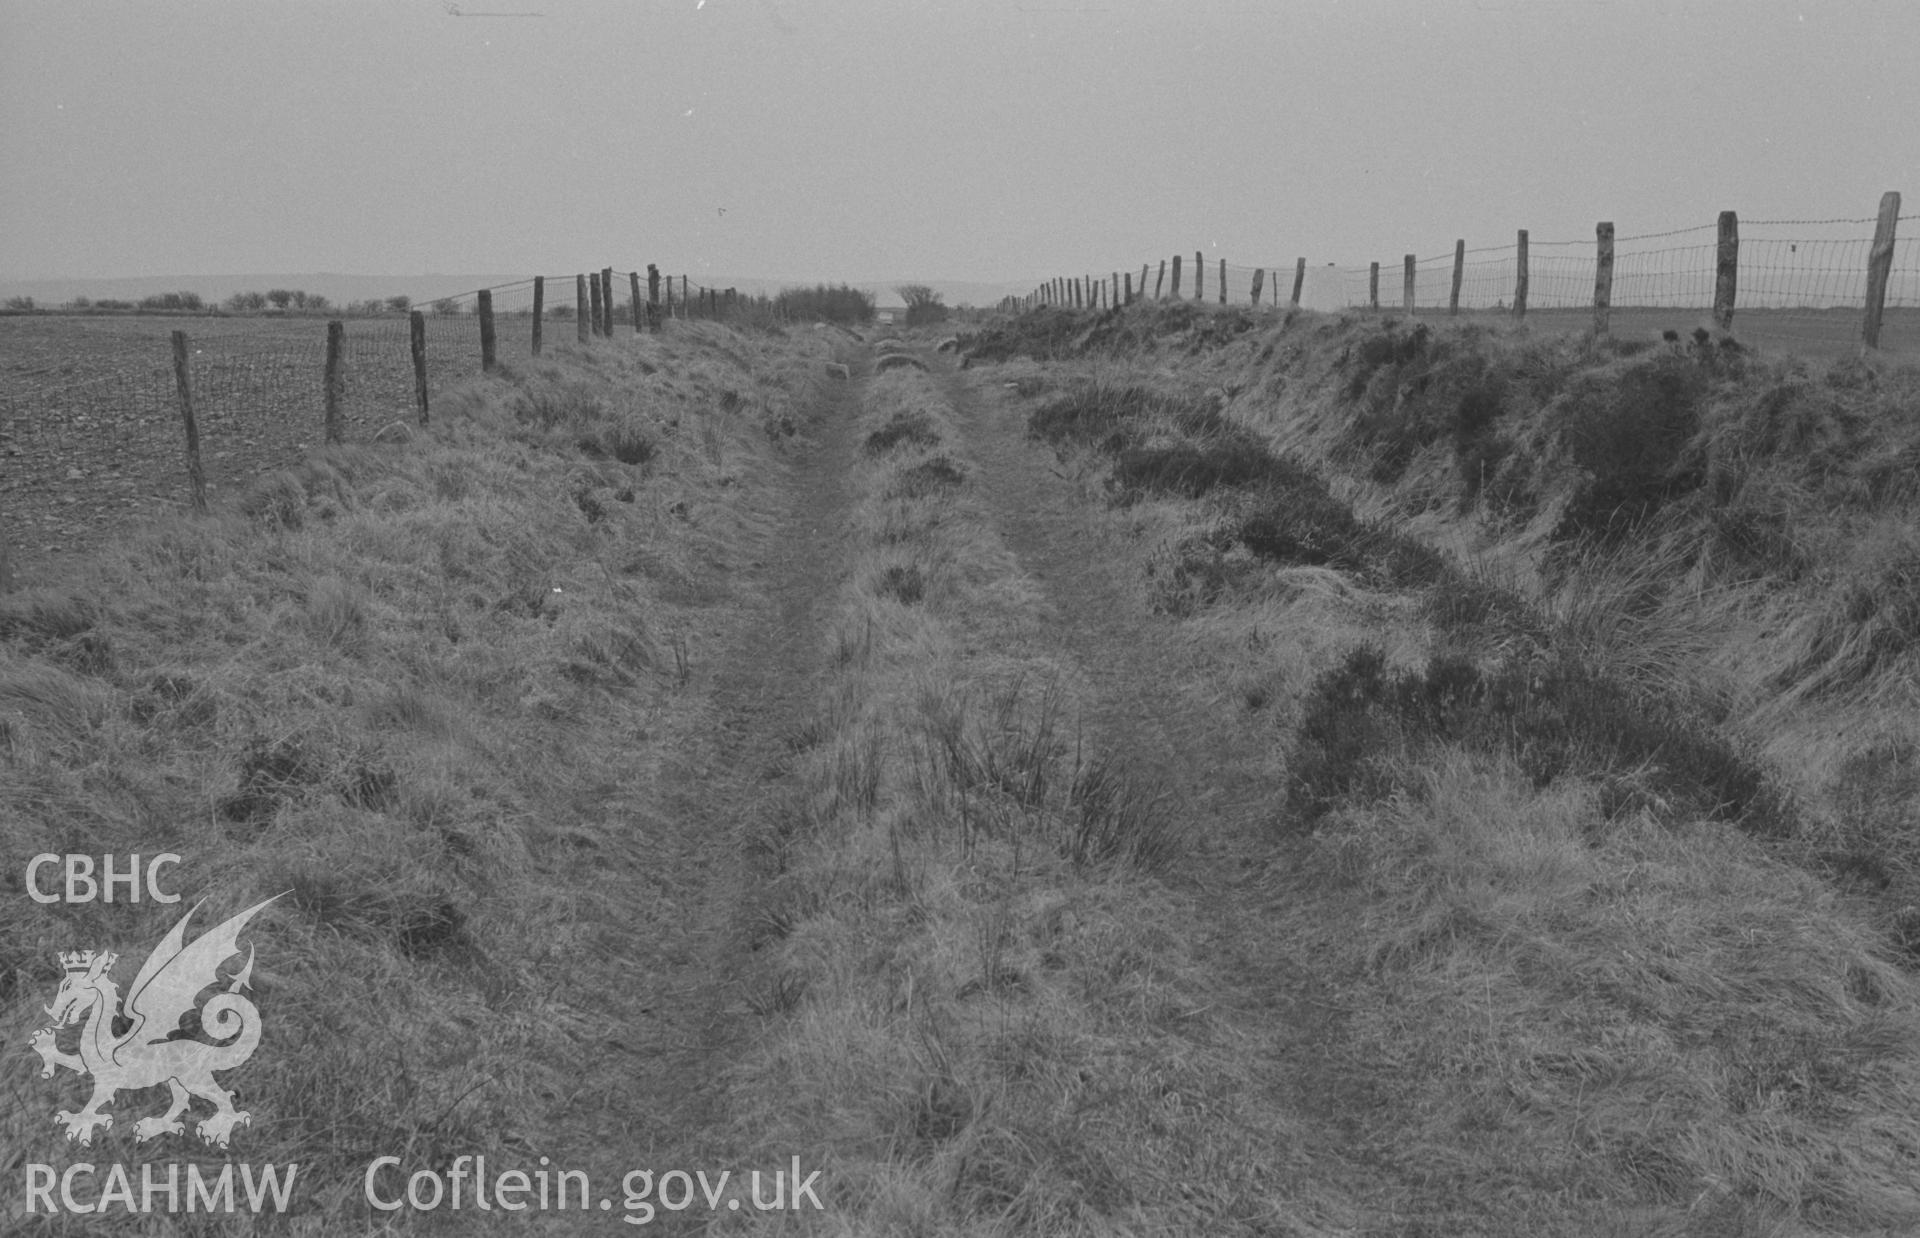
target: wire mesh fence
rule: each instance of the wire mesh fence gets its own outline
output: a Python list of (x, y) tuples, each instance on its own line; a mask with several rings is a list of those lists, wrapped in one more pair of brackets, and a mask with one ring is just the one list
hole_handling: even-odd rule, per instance
[[(144, 514), (177, 509), (192, 500), (184, 412), (190, 405), (206, 494), (214, 500), (237, 493), (266, 473), (297, 464), (327, 439), (329, 375), (334, 396), (332, 422), (344, 442), (367, 441), (397, 423), (404, 428), (420, 418), (423, 387), (428, 417), (440, 394), (483, 371), (483, 337), (490, 327), (495, 361), (512, 365), (559, 346), (648, 329), (671, 318), (777, 316), (775, 304), (656, 271), (604, 271), (588, 275), (539, 276), (412, 305), (404, 298), (356, 304), (350, 313), (281, 312), (158, 314), (34, 312), (0, 316), (0, 587), (4, 587), (9, 544), (18, 562), (84, 549)], [(183, 400), (173, 352), (173, 333), (184, 333), (187, 396)], [(339, 359), (330, 367), (328, 336), (330, 322), (340, 323)], [(413, 349), (416, 328), (423, 346), (418, 366)]]
[[(1837, 356), (1868, 343), (1887, 353), (1920, 356), (1920, 237), (1910, 235), (1920, 217), (1898, 214), (1898, 195), (1888, 195), (1878, 217), (1738, 221), (1730, 212), (1718, 222), (1618, 237), (1605, 224), (1587, 239), (1532, 238), (1518, 233), (1512, 244), (1468, 247), (1343, 264), (1296, 260), (1257, 267), (1221, 261), (1202, 252), (1111, 273), (1050, 280), (1011, 305), (1045, 303), (1103, 307), (1126, 300), (1179, 298), (1216, 303), (1423, 315), (1514, 315), (1543, 330), (1601, 330), (1595, 307), (1603, 297), (1608, 308), (1604, 329), (1619, 334), (1693, 329), (1706, 323), (1730, 328), (1753, 344), (1818, 355)], [(1877, 297), (1870, 287), (1877, 236), (1890, 229), (1884, 254), (1884, 294)], [(1605, 232), (1612, 265), (1606, 263), (1600, 233)]]

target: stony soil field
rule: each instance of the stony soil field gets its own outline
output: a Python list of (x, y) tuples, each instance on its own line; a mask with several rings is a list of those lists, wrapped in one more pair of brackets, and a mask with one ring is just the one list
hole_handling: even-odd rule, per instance
[[(217, 497), (265, 471), (294, 464), (322, 439), (326, 323), (319, 319), (37, 315), (0, 317), (0, 520), (12, 545), (16, 576), (26, 583), (53, 573), (66, 557), (96, 546), (116, 528), (189, 501), (182, 423), (172, 368), (170, 333), (187, 332), (198, 431), (210, 493)], [(406, 321), (397, 319), (347, 320), (344, 431), (347, 441), (366, 440), (388, 423), (412, 416), (413, 385)], [(479, 370), (478, 322), (468, 318), (427, 319), (430, 390)], [(528, 346), (520, 331), (502, 331), (501, 358), (523, 357)]]

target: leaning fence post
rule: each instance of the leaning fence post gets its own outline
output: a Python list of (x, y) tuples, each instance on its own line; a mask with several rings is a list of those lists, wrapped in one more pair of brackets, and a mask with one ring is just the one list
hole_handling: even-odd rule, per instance
[(1901, 199), (1899, 192), (1883, 193), (1874, 237), (1869, 253), (1867, 295), (1863, 325), (1863, 343), (1868, 348), (1878, 348), (1884, 308), (1894, 250), (1895, 234)]
[(1417, 256), (1413, 254), (1406, 254), (1404, 258), (1403, 293), (1403, 302), (1404, 310), (1410, 318), (1415, 314), (1416, 305)]
[(327, 338), (323, 382), (324, 438), (329, 445), (342, 442), (339, 405), (342, 392), (341, 364), (343, 347), (344, 325), (340, 320), (330, 320), (327, 325)]
[(1737, 214), (1733, 211), (1724, 211), (1719, 215), (1716, 273), (1713, 315), (1716, 325), (1722, 330), (1730, 330), (1736, 301), (1738, 258), (1738, 235)]
[(176, 385), (185, 431), (187, 458), (193, 510), (197, 513), (205, 513), (207, 509), (206, 490), (191, 392), (186, 333), (175, 329), (171, 334), (173, 361)]
[(1369, 287), (1369, 310), (1379, 310), (1379, 276), (1380, 266), (1379, 262), (1375, 261), (1370, 264)]
[(587, 275), (576, 273), (576, 331), (578, 343), (585, 344), (589, 342), (589, 334), (592, 328), (592, 323), (589, 317), (589, 296)]
[[(1162, 298), (1167, 276), (1167, 260), (1163, 258), (1160, 262), (1158, 272), (1155, 281), (1153, 299), (1157, 301)], [(1143, 276), (1142, 290), (1144, 295), (1145, 280)]]
[(1296, 264), (1295, 273), (1290, 300), (1290, 306), (1296, 308), (1300, 305), (1302, 296), (1306, 269), (1306, 261), (1305, 257), (1298, 257)]
[(492, 372), (496, 363), (496, 339), (491, 290), (482, 290), (477, 293), (482, 355), (482, 364), (483, 372)]
[(410, 312), (410, 349), (415, 381), (415, 393), (420, 425), (426, 425), (429, 420), (429, 398), (428, 394), (425, 316), (419, 309)]
[(1528, 230), (1520, 229), (1517, 234), (1516, 251), (1516, 269), (1513, 314), (1516, 319), (1524, 319), (1526, 312), (1529, 287)]
[(1146, 297), (1147, 279), (1151, 264), (1143, 264), (1142, 273), (1138, 284), (1139, 296), (1144, 299)]
[(1457, 315), (1463, 283), (1465, 243), (1463, 238), (1456, 241), (1449, 302), (1449, 315)]
[(1260, 303), (1265, 277), (1265, 268), (1255, 268), (1252, 277), (1252, 282), (1250, 298), (1250, 304), (1257, 307)]
[(542, 337), (544, 306), (544, 276), (536, 276), (534, 280), (533, 295), (531, 352), (533, 356), (540, 356), (542, 348)]
[(1596, 277), (1594, 297), (1594, 334), (1600, 337), (1608, 336), (1610, 328), (1610, 308), (1615, 256), (1614, 251), (1615, 225), (1609, 221), (1601, 221), (1596, 226), (1597, 249), (1596, 260)]

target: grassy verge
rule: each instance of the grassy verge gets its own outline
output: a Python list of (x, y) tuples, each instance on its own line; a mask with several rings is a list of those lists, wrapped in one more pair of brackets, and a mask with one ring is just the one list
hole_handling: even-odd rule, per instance
[[(1920, 1078), (1910, 927), (1889, 902), (1911, 887), (1912, 738), (1894, 714), (1910, 701), (1902, 539), (1891, 531), (1912, 497), (1885, 477), (1886, 460), (1910, 449), (1912, 419), (1894, 404), (1911, 379), (1853, 363), (1816, 377), (1794, 363), (1762, 360), (1716, 338), (1615, 346), (1305, 318), (1200, 346), (1194, 330), (1138, 344), (1164, 314), (1150, 307), (1134, 322), (1082, 319), (1080, 343), (1096, 382), (1013, 362), (1038, 435), (1091, 463), (1109, 501), (1164, 538), (1147, 556), (1148, 588), (1163, 608), (1216, 637), (1247, 718), (1290, 749), (1292, 795), (1273, 815), (1302, 840), (1275, 933), (1309, 952), (1340, 996), (1348, 1072), (1377, 1086), (1361, 1118), (1389, 1175), (1381, 1197), (1412, 1233), (1903, 1233), (1920, 1215), (1911, 1167), (1920, 1132), (1908, 1100)], [(1802, 743), (1814, 720), (1848, 737)], [(1436, 549), (1477, 545), (1478, 568)]]
[[(481, 1153), (526, 1162), (527, 1146), (565, 1137), (544, 1124), (570, 1090), (604, 955), (633, 928), (631, 885), (606, 880), (649, 827), (634, 815), (654, 785), (658, 732), (707, 653), (701, 603), (726, 592), (725, 565), (765, 522), (756, 505), (802, 417), (821, 349), (699, 324), (617, 349), (570, 350), (443, 398), (432, 427), (405, 448), (341, 448), (257, 482), (232, 510), (152, 528), (98, 559), (69, 587), (0, 598), (0, 849), (16, 874), (39, 852), (183, 857), (162, 878), (179, 905), (0, 903), (0, 1030), (23, 1045), (61, 977), (57, 949), (123, 949), (122, 984), (185, 909), (206, 898), (196, 930), (277, 894), (249, 931), (264, 1041), (237, 1079), (255, 1117), (233, 1142), (241, 1160), (301, 1164), (295, 1225), (332, 1233), (366, 1215), (358, 1183), (369, 1159), (391, 1153), (423, 1166)], [(67, 1155), (48, 1117), (84, 1095), (70, 1075), (47, 1083), (13, 1055), (0, 1143), (49, 1162)], [(130, 1125), (152, 1098), (128, 1094), (122, 1122), (96, 1138), (92, 1160), (221, 1160), (188, 1134), (136, 1145)]]

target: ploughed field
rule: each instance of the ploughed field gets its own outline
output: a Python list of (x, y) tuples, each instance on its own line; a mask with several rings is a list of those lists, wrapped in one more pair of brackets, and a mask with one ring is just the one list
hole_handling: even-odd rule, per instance
[[(188, 335), (190, 379), (203, 463), (211, 498), (237, 490), (260, 473), (292, 465), (323, 440), (326, 319), (314, 317), (102, 316), (22, 315), (0, 317), (0, 516), (21, 580), (33, 581), (62, 557), (97, 546), (118, 527), (190, 501), (183, 423), (173, 370), (170, 335), (180, 329)], [(385, 425), (413, 417), (414, 387), (406, 318), (345, 319), (343, 437), (364, 442)], [(473, 318), (428, 318), (429, 390), (479, 369), (478, 324)], [(504, 329), (501, 356), (525, 354), (522, 332)]]

